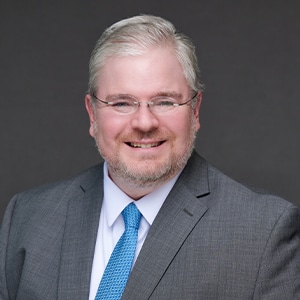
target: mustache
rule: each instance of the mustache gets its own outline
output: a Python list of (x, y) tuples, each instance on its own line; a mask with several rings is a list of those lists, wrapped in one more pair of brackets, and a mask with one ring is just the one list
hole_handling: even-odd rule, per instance
[(172, 135), (168, 132), (159, 130), (153, 130), (146, 132), (136, 130), (126, 134), (122, 134), (122, 135), (120, 138), (123, 140), (141, 140), (145, 139), (160, 140), (164, 140), (171, 136)]

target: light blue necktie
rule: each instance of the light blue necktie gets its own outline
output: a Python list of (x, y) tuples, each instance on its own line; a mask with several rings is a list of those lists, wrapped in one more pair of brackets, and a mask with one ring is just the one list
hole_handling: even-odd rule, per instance
[(131, 270), (136, 248), (139, 227), (141, 216), (141, 214), (134, 203), (130, 203), (122, 212), (125, 225), (125, 230), (115, 247), (112, 253), (103, 275), (103, 276), (99, 285), (95, 300), (114, 300), (121, 299), (124, 290)]

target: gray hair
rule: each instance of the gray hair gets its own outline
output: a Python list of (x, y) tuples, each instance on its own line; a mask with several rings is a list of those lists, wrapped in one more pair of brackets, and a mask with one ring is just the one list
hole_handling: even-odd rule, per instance
[(200, 80), (200, 74), (194, 44), (188, 37), (181, 33), (177, 33), (175, 28), (172, 23), (160, 17), (148, 15), (141, 15), (122, 20), (114, 24), (105, 30), (97, 42), (91, 55), (89, 67), (89, 80), (88, 93), (93, 94), (97, 89), (97, 81), (102, 68), (108, 58), (115, 56), (134, 56), (143, 54), (152, 47), (162, 46), (164, 47), (168, 46), (174, 49), (177, 58), (183, 69), (183, 72), (190, 88), (195, 91), (200, 91), (204, 88)]

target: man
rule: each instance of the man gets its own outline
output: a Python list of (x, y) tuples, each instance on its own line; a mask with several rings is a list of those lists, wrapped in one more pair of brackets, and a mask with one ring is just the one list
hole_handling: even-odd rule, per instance
[[(150, 16), (140, 16), (120, 21), (106, 30), (97, 43), (91, 57), (89, 88), (85, 101), (90, 120), (90, 131), (105, 162), (68, 180), (34, 189), (15, 196), (8, 207), (1, 230), (0, 241), (0, 299), (35, 299), (120, 299), (201, 299), (300, 299), (300, 222), (299, 209), (278, 197), (252, 190), (227, 177), (193, 151), (195, 136), (200, 127), (198, 115), (202, 94), (194, 46), (187, 37), (176, 32), (172, 24), (161, 18)], [(129, 268), (130, 276), (123, 281), (118, 298), (111, 297), (119, 283), (125, 258), (119, 259), (120, 266), (111, 272), (110, 265), (115, 264), (116, 249), (128, 228), (124, 210), (133, 206), (139, 215), (138, 231)], [(112, 273), (116, 275), (110, 277), (109, 288), (106, 279)]]

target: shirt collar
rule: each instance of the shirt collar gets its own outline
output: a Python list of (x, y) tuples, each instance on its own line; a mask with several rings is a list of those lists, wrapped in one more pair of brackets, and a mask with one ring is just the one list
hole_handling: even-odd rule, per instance
[(180, 172), (173, 178), (162, 186), (150, 193), (146, 195), (137, 201), (135, 201), (127, 195), (112, 181), (108, 175), (107, 163), (105, 161), (103, 170), (104, 174), (104, 191), (103, 208), (107, 217), (108, 226), (112, 226), (116, 220), (123, 210), (129, 203), (134, 202), (141, 213), (148, 223), (151, 226), (157, 214), (175, 183), (179, 176), (181, 172)]

